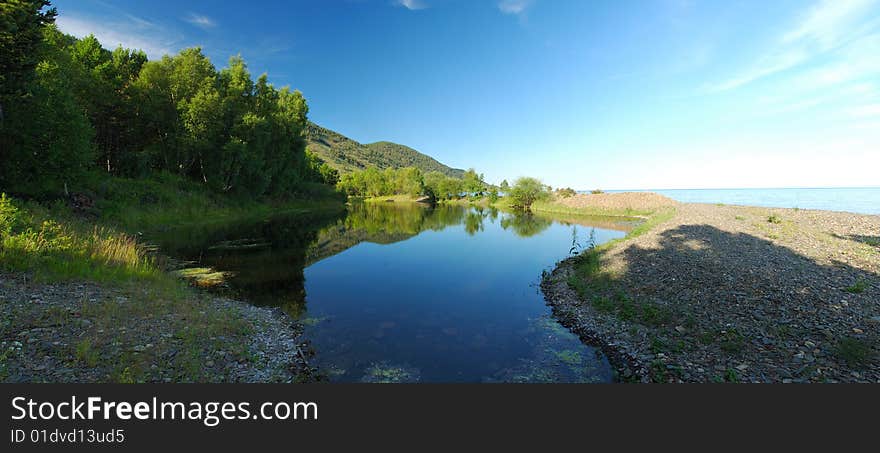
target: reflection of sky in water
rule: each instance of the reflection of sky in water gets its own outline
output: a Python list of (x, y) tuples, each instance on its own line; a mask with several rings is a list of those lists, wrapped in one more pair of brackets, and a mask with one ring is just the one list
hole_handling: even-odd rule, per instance
[(542, 272), (569, 253), (574, 230), (581, 245), (588, 244), (593, 230), (597, 244), (625, 235), (615, 219), (581, 219), (576, 226), (539, 217), (514, 216), (491, 210), (482, 211), (455, 206), (439, 206), (433, 209), (407, 204), (353, 204), (342, 219), (312, 218), (302, 214), (284, 215), (269, 220), (193, 230), (175, 230), (158, 239), (168, 254), (192, 262), (194, 267), (228, 272), (227, 284), (235, 295), (260, 305), (275, 305), (306, 323), (306, 336), (317, 352), (312, 362), (333, 380), (377, 382), (481, 382), (606, 381), (611, 375), (606, 361), (551, 318), (538, 286)]
[[(386, 244), (364, 242), (312, 265), (305, 270), (305, 284), (307, 317), (325, 319), (306, 330), (315, 350), (318, 367), (327, 369), (333, 380), (406, 382), (411, 381), (606, 381), (611, 375), (606, 361), (547, 316), (549, 311), (537, 286), (542, 272), (567, 254), (572, 242), (572, 228), (577, 228), (581, 245), (588, 241), (591, 228), (566, 225), (542, 219), (516, 219), (505, 213), (493, 222), (486, 211), (479, 230), (474, 235), (474, 218), (436, 231), (426, 231), (403, 241)], [(624, 235), (621, 231), (595, 229), (595, 240), (599, 243)]]

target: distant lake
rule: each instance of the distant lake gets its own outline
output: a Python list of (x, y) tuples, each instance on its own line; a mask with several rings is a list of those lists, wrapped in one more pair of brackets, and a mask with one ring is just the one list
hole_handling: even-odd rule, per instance
[[(867, 214), (880, 214), (880, 187), (874, 188), (782, 188), (760, 189), (671, 189), (649, 190), (669, 197), (680, 202), (707, 203), (717, 203), (771, 207), (813, 209), (839, 211)], [(607, 192), (627, 192), (622, 190), (610, 190)]]
[(608, 382), (613, 373), (605, 355), (584, 343), (555, 320), (539, 288), (542, 272), (570, 254), (571, 249), (622, 237), (634, 224), (614, 218), (561, 218), (507, 213), (492, 209), (442, 205), (434, 207), (399, 203), (354, 203), (340, 219), (312, 219), (307, 215), (295, 214), (219, 228), (213, 231), (170, 231), (162, 246), (170, 255), (193, 262), (193, 267), (207, 267), (229, 273), (227, 284), (235, 295), (258, 305), (277, 306), (306, 325), (305, 336), (315, 353), (311, 361), (330, 381), (353, 382)]

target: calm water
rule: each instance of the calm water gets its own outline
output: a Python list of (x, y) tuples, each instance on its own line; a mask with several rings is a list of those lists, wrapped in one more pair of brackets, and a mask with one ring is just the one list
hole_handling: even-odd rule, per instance
[(874, 188), (793, 188), (771, 189), (690, 189), (650, 190), (682, 202), (713, 203), (774, 207), (829, 210), (868, 214), (880, 214), (880, 187)]
[(386, 203), (353, 205), (342, 219), (311, 219), (296, 215), (189, 235), (175, 232), (165, 247), (179, 257), (194, 261), (193, 265), (230, 272), (229, 288), (257, 304), (278, 306), (307, 325), (305, 334), (315, 352), (312, 362), (332, 381), (374, 382), (604, 382), (613, 377), (605, 356), (585, 345), (553, 319), (538, 287), (542, 272), (569, 254), (572, 244), (601, 243), (624, 235), (628, 225), (600, 219), (578, 220), (579, 224), (537, 216), (517, 216), (493, 210), (480, 210), (456, 206), (424, 207)]

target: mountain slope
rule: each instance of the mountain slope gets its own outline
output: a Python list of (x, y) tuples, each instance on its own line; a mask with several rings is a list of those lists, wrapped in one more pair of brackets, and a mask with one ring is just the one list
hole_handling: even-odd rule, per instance
[(406, 146), (389, 142), (379, 142), (368, 144), (362, 144), (331, 130), (322, 127), (310, 122), (308, 128), (307, 142), (309, 150), (342, 174), (364, 169), (370, 166), (374, 166), (381, 169), (388, 168), (416, 167), (425, 172), (437, 171), (449, 176), (460, 178), (465, 171), (449, 167), (426, 155)]

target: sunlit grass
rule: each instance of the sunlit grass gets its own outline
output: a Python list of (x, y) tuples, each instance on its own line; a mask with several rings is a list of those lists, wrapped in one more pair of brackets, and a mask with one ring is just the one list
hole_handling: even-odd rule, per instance
[[(138, 279), (162, 279), (162, 273), (152, 258), (143, 251), (133, 237), (106, 227), (90, 226), (77, 220), (56, 220), (49, 210), (32, 202), (21, 208), (7, 198), (0, 223), (8, 226), (0, 235), (0, 268), (11, 271), (23, 271), (32, 273), (39, 278), (51, 280), (84, 279), (99, 281), (114, 281)], [(16, 209), (9, 209), (10, 203)]]

